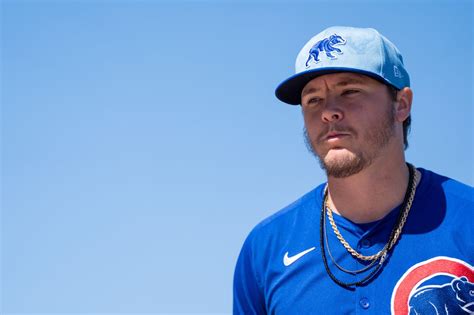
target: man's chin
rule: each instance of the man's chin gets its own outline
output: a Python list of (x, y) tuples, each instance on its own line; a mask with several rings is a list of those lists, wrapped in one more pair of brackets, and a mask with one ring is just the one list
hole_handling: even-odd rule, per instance
[(324, 160), (324, 164), (329, 165), (340, 165), (351, 164), (358, 159), (356, 155), (352, 152), (345, 148), (334, 148), (329, 150), (326, 154), (323, 159)]
[(331, 149), (322, 160), (320, 158), (320, 163), (322, 168), (326, 171), (328, 177), (342, 178), (350, 176), (359, 173), (366, 165), (366, 161), (362, 158), (353, 153), (346, 149), (342, 148), (338, 149)]
[(355, 156), (355, 154), (346, 148), (342, 147), (335, 147), (330, 149), (329, 149), (325, 156), (325, 160), (326, 159), (343, 158), (353, 156)]

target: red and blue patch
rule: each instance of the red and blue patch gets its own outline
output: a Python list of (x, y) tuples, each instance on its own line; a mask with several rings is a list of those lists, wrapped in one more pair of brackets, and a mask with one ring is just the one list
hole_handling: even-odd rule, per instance
[(474, 310), (474, 268), (466, 262), (458, 259), (443, 256), (439, 256), (434, 258), (418, 263), (407, 270), (397, 283), (393, 291), (391, 301), (391, 311), (393, 315), (420, 314), (473, 314)]

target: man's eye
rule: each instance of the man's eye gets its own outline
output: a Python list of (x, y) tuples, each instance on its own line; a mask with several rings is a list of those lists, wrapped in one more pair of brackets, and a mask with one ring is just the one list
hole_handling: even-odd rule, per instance
[(311, 98), (307, 101), (308, 106), (309, 105), (317, 105), (319, 102), (320, 104), (321, 98), (315, 97)]

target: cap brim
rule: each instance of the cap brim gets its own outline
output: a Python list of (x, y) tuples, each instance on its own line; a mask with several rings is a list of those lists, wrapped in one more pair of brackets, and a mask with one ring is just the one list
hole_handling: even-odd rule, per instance
[(329, 68), (314, 69), (299, 73), (292, 76), (284, 81), (276, 88), (275, 93), (276, 97), (283, 102), (292, 105), (297, 105), (301, 104), (301, 93), (306, 84), (315, 78), (322, 75), (326, 74), (342, 72), (350, 72), (362, 74), (369, 76), (375, 79), (384, 83), (390, 83), (385, 81), (385, 79), (376, 74), (369, 72), (357, 69), (340, 67), (327, 67)]

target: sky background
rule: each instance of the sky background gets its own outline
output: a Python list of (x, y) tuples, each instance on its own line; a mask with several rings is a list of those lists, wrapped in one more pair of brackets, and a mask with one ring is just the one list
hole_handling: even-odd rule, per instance
[(253, 226), (325, 180), (316, 160), (307, 152), (302, 135), (303, 124), (300, 108), (283, 104), (274, 97), (274, 88), (293, 72), (296, 55), (309, 38), (328, 26), (343, 25), (376, 28), (398, 46), (404, 56), (414, 92), (412, 132), (406, 154), (408, 161), (474, 186), (473, 71), (473, 6), (471, 1), (167, 1), (1, 1), (1, 278), (0, 313), (129, 313), (231, 313), (233, 268), (243, 241)]

